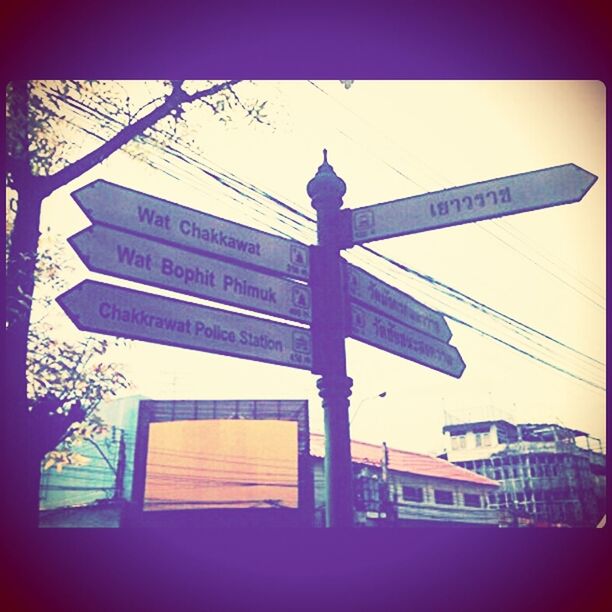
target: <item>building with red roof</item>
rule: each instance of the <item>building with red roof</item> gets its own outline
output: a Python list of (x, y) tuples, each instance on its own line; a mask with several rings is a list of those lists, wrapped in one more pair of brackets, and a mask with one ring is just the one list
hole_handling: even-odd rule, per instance
[[(419, 453), (389, 448), (383, 445), (352, 441), (351, 448), (354, 475), (353, 488), (355, 503), (355, 524), (362, 526), (498, 526), (499, 512), (488, 505), (488, 494), (496, 491), (499, 485), (496, 481), (453, 464), (443, 459)], [(323, 434), (310, 434), (310, 452), (313, 464), (315, 494), (315, 521), (318, 526), (324, 524), (325, 494), (324, 469), (325, 442)]]

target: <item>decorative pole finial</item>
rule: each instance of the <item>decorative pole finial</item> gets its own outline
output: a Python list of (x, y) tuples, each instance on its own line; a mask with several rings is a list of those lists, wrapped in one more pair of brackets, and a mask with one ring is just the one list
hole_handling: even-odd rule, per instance
[(342, 197), (346, 192), (346, 185), (344, 181), (336, 175), (332, 166), (328, 163), (327, 156), (327, 149), (323, 148), (323, 162), (319, 167), (315, 176), (307, 185), (307, 192), (314, 202), (312, 204), (315, 209), (321, 207), (328, 208), (340, 208), (342, 205)]

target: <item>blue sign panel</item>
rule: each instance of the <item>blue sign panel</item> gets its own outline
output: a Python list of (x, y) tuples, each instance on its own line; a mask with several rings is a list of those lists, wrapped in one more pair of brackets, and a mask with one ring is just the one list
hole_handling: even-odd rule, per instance
[(100, 223), (203, 253), (225, 258), (269, 271), (304, 280), (309, 278), (308, 246), (235, 223), (102, 180), (97, 180), (75, 191), (72, 195), (82, 210), (93, 223)]
[(419, 195), (359, 208), (342, 210), (342, 236), (352, 237), (352, 244), (357, 244), (498, 217), (576, 202), (582, 198), (598, 178), (572, 163), (558, 166)]
[(350, 311), (350, 337), (364, 342), (373, 346), (452, 376), (456, 378), (460, 378), (465, 368), (465, 364), (456, 348), (394, 321), (360, 306), (351, 304)]
[(90, 280), (86, 280), (57, 298), (58, 303), (79, 329), (87, 331), (249, 359), (309, 370), (312, 362), (311, 335), (307, 329), (198, 305)]
[(69, 242), (90, 270), (179, 292), (277, 316), (283, 318), (307, 323), (311, 321), (311, 296), (309, 287), (299, 282), (260, 272), (217, 259), (211, 258), (102, 225), (91, 226), (69, 238)]
[(442, 314), (429, 308), (411, 297), (354, 265), (343, 262), (344, 281), (349, 300), (353, 302), (358, 302), (391, 318), (444, 342), (448, 341), (453, 336)]

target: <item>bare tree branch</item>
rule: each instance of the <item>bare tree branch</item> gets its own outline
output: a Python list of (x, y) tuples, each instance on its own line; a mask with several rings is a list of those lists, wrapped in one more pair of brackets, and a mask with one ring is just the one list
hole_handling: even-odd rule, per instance
[(241, 81), (237, 80), (222, 83), (201, 91), (188, 94), (174, 84), (171, 94), (167, 97), (165, 102), (140, 119), (124, 128), (114, 136), (89, 154), (52, 175), (43, 177), (46, 194), (48, 195), (61, 186), (73, 180), (104, 160), (146, 129), (153, 126), (157, 121), (167, 116), (169, 112), (179, 107), (183, 104), (190, 103), (202, 98), (208, 97), (231, 87)]

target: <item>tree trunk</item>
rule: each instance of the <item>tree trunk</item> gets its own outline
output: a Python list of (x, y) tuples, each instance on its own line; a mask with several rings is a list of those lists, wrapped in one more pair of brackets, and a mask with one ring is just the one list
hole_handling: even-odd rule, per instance
[(4, 431), (10, 432), (5, 441), (5, 450), (8, 454), (10, 469), (5, 470), (7, 500), (12, 505), (11, 514), (24, 527), (33, 527), (37, 525), (40, 473), (40, 455), (35, 450), (35, 438), (28, 410), (27, 381), (26, 377), (28, 337), (39, 231), (40, 212), (43, 195), (35, 178), (30, 176), (21, 181), (22, 185), (17, 185), (19, 192), (19, 211), (12, 234), (6, 283), (6, 316), (9, 323), (5, 337), (5, 358), (6, 404), (2, 413), (7, 422)]
[(46, 427), (46, 419), (31, 419), (27, 391), (27, 359), (28, 337), (34, 284), (41, 206), (42, 200), (56, 189), (81, 175), (150, 127), (174, 109), (232, 87), (240, 81), (229, 81), (192, 94), (187, 94), (179, 87), (159, 106), (133, 124), (127, 126), (107, 142), (81, 159), (51, 176), (33, 176), (29, 165), (28, 86), (27, 81), (14, 81), (14, 92), (9, 111), (16, 121), (19, 146), (13, 148), (7, 162), (13, 181), (13, 187), (18, 193), (18, 207), (11, 239), (6, 282), (6, 319), (8, 323), (5, 338), (5, 404), (2, 409), (6, 442), (2, 447), (6, 506), (16, 525), (29, 528), (38, 526), (38, 517), (41, 457), (39, 442), (41, 438), (39, 426)]

